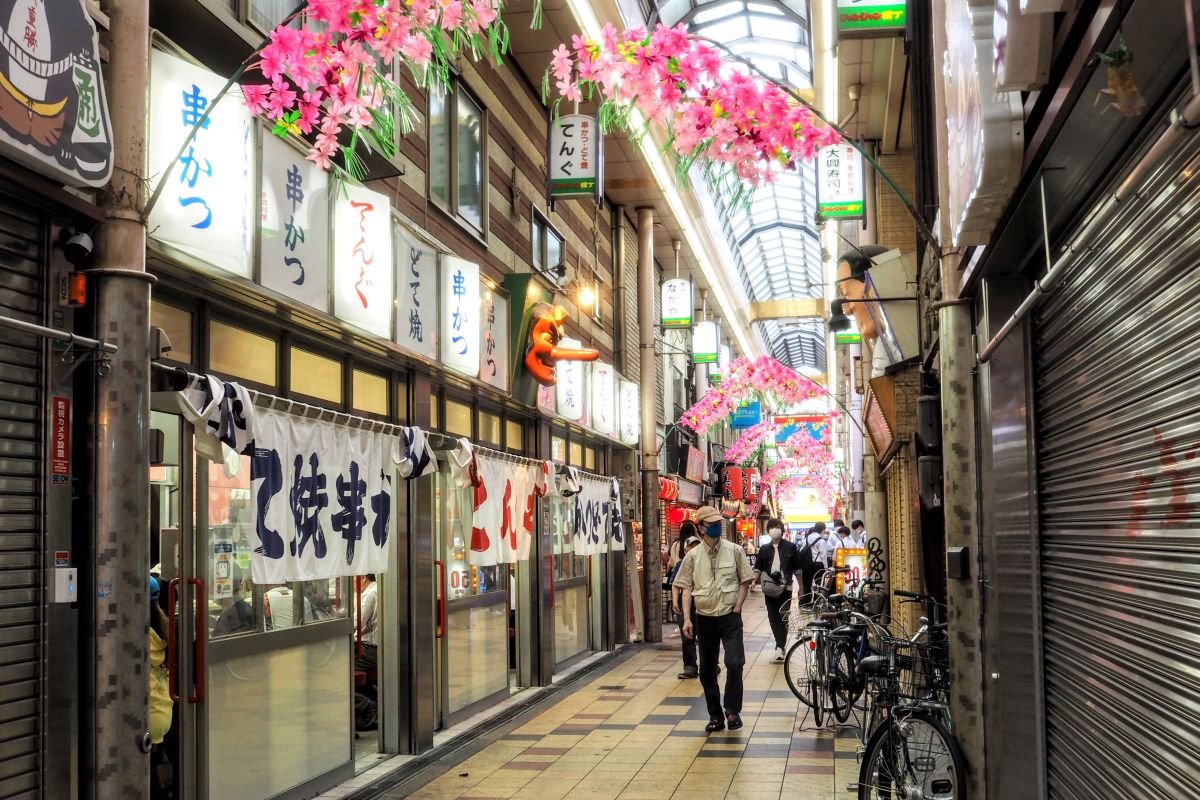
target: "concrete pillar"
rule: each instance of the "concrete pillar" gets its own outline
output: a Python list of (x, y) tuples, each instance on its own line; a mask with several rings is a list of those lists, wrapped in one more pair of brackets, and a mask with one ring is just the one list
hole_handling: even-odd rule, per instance
[[(939, 367), (942, 414), (942, 453), (943, 463), (945, 536), (947, 548), (966, 548), (969, 574), (957, 579), (947, 577), (947, 594), (952, 674), (951, 709), (957, 738), (966, 758), (970, 797), (981, 798), (986, 792), (984, 749), (981, 631), (982, 608), (979, 540), (975, 419), (974, 348), (971, 305), (952, 304), (939, 308)], [(941, 265), (943, 296), (946, 300), (958, 300), (960, 287), (959, 258), (956, 253), (943, 255)]]
[(647, 642), (662, 642), (661, 559), (661, 535), (658, 481), (659, 473), (657, 435), (657, 364), (655, 354), (655, 336), (657, 324), (654, 306), (655, 296), (659, 290), (654, 277), (654, 245), (653, 236), (654, 212), (651, 207), (637, 208), (638, 251), (639, 326), (641, 357), (641, 374), (640, 387), (641, 411), (643, 574), (643, 599), (645, 605), (643, 639)]
[(109, 0), (102, 9), (110, 16), (110, 59), (107, 69), (114, 149), (114, 174), (101, 199), (107, 218), (97, 231), (95, 265), (87, 277), (95, 287), (95, 337), (119, 346), (108, 373), (95, 381), (93, 432), (94, 518), (89, 619), (81, 623), (84, 639), (79, 661), (87, 665), (89, 697), (80, 703), (91, 727), (84, 725), (81, 796), (105, 800), (135, 800), (149, 797), (148, 650), (149, 503), (148, 446), (149, 412), (149, 308), (152, 277), (145, 272), (144, 178), (146, 101), (149, 35), (147, 0)]

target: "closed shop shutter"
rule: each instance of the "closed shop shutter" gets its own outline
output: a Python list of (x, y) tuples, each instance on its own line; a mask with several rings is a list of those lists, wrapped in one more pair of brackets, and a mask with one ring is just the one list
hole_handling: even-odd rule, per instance
[[(43, 347), (40, 339), (0, 327), (0, 798), (32, 797), (39, 796), (39, 741), (40, 729), (42, 588), (41, 584), (43, 447)], [(46, 221), (27, 207), (0, 196), (0, 315), (43, 325)]]
[(1200, 759), (1200, 517), (1200, 320), (1195, 291), (1200, 284), (1200, 142), (1198, 138), (1167, 158), (1137, 202), (1123, 209), (1064, 278), (1034, 318), (1035, 412), (1039, 497), (1046, 757), (1050, 798), (1196, 798)]

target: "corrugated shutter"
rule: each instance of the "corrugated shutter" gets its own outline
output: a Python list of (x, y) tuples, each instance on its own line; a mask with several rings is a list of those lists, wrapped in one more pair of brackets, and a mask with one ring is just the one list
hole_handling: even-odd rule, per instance
[(1200, 138), (1166, 160), (1142, 194), (1147, 200), (1126, 206), (1064, 279), (1035, 317), (1035, 418), (1038, 462), (1047, 780), (1051, 798), (1196, 798), (1200, 759), (1200, 421), (1200, 318), (1196, 311), (1196, 290), (1200, 283)]
[[(42, 669), (40, 636), (42, 609), (41, 567), (42, 535), (41, 495), (43, 475), (43, 349), (41, 339), (0, 328), (0, 798), (38, 797), (40, 782), (38, 763)], [(43, 321), (45, 220), (26, 208), (0, 196), (0, 314), (42, 325)]]

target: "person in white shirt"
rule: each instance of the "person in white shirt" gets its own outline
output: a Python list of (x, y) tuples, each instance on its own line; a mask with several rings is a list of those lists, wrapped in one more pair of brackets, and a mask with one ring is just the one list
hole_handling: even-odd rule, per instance
[(854, 520), (851, 524), (851, 531), (847, 546), (858, 549), (865, 549), (867, 546), (867, 535), (864, 523), (860, 520)]
[(375, 574), (368, 574), (359, 578), (359, 610), (356, 620), (356, 631), (361, 631), (361, 648), (356, 648), (355, 670), (365, 672), (365, 683), (355, 686), (355, 731), (373, 730), (376, 726), (377, 715), (378, 615), (377, 610), (378, 588)]
[(798, 549), (809, 548), (812, 559), (811, 564), (806, 563), (801, 571), (801, 576), (805, 598), (804, 603), (811, 603), (812, 584), (815, 577), (824, 567), (825, 561), (825, 544), (823, 536), (825, 529), (824, 523), (819, 522), (797, 542)]

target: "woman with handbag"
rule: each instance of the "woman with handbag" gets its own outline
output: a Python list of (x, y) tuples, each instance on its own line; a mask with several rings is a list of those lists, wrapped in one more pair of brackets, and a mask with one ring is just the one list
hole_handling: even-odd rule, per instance
[(768, 521), (766, 527), (771, 542), (761, 545), (755, 561), (754, 580), (761, 582), (766, 608), (776, 647), (773, 661), (777, 663), (783, 662), (787, 631), (780, 609), (792, 596), (793, 575), (801, 568), (799, 552), (793, 543), (782, 538), (784, 525), (780, 519), (773, 518)]

